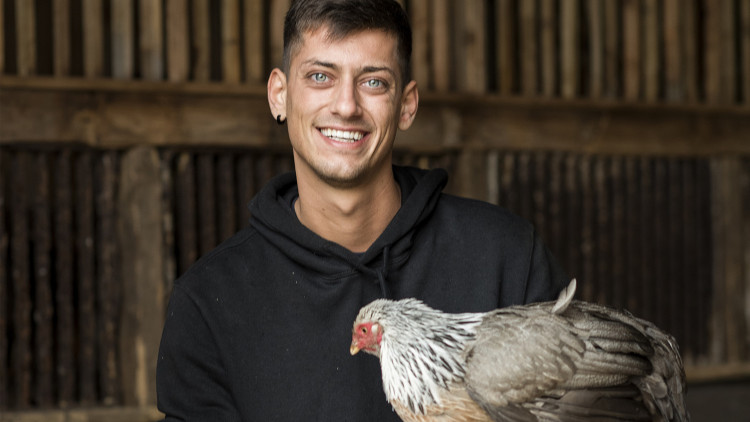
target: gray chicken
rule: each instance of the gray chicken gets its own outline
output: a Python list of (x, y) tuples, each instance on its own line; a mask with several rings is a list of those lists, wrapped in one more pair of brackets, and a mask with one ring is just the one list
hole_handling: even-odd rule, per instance
[(646, 320), (607, 307), (573, 299), (576, 284), (574, 279), (556, 301), (499, 309), (485, 313), (448, 314), (431, 308), (416, 299), (376, 300), (361, 309), (354, 323), (350, 353), (355, 354), (361, 350), (380, 358), (383, 385), (387, 399), (401, 418), (406, 422), (573, 421), (689, 421), (684, 399), (685, 385), (682, 362), (675, 339)]

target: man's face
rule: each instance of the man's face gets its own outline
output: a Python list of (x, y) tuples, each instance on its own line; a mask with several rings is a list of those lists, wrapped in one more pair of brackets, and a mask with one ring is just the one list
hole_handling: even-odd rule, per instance
[(384, 171), (390, 171), (392, 146), (398, 128), (407, 129), (413, 116), (404, 118), (404, 93), (412, 89), (416, 97), (416, 88), (413, 82), (403, 91), (396, 49), (396, 38), (382, 31), (365, 31), (348, 36), (341, 40), (331, 41), (326, 38), (326, 28), (306, 33), (302, 44), (293, 56), (287, 76), (286, 109), (289, 134), (293, 148), (298, 175), (313, 176), (339, 188), (355, 186)]

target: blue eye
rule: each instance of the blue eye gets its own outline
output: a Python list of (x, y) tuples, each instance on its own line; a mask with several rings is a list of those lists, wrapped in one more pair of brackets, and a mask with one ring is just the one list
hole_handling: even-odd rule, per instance
[(375, 79), (371, 79), (366, 82), (367, 86), (371, 88), (378, 88), (382, 86), (383, 85), (382, 81)]
[(312, 75), (312, 79), (316, 82), (326, 82), (328, 79), (327, 75), (326, 75), (322, 73), (316, 73)]

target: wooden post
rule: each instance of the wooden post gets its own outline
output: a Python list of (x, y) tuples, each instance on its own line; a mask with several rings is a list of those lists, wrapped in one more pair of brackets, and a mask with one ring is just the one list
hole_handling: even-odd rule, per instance
[(679, 0), (664, 0), (663, 11), (663, 18), (662, 22), (663, 26), (664, 48), (665, 94), (666, 100), (672, 102), (676, 102), (684, 99), (685, 95), (684, 88), (683, 49), (682, 28), (683, 22), (680, 12), (685, 3)]
[(522, 93), (527, 96), (533, 97), (538, 94), (538, 70), (537, 66), (538, 38), (537, 23), (538, 15), (535, 1), (523, 1), (519, 6), (519, 18), (520, 52), (519, 59), (521, 62), (521, 81)]
[(588, 0), (588, 26), (589, 36), (588, 41), (589, 53), (589, 96), (593, 99), (597, 99), (601, 98), (604, 90), (604, 39), (603, 16), (602, 2), (599, 0)]
[(704, 52), (704, 56), (702, 65), (704, 69), (705, 100), (709, 103), (714, 104), (721, 102), (721, 78), (722, 74), (721, 70), (722, 62), (721, 60), (723, 47), (721, 45), (722, 40), (721, 19), (721, 0), (703, 0), (703, 14), (704, 38), (702, 46)]
[(658, 0), (643, 0), (643, 49), (643, 88), (644, 100), (650, 102), (654, 102), (658, 100), (660, 87), (660, 58), (662, 54), (660, 47), (659, 36), (660, 22), (659, 15)]
[(619, 48), (619, 44), (621, 39), (620, 32), (620, 11), (618, 2), (610, 0), (602, 0), (603, 13), (604, 45), (604, 95), (611, 98), (619, 96), (621, 91), (620, 85), (622, 72), (620, 65), (621, 53)]
[(464, 92), (483, 93), (487, 90), (485, 64), (485, 52), (486, 42), (484, 17), (485, 19), (485, 9), (483, 0), (464, 0), (461, 6), (455, 11), (459, 19), (457, 32), (462, 35), (457, 40), (456, 60), (458, 64), (459, 76), (459, 89)]
[(515, 63), (515, 45), (516, 37), (515, 24), (516, 20), (512, 10), (512, 4), (510, 0), (499, 0), (496, 4), (496, 19), (495, 19), (497, 31), (496, 40), (496, 54), (497, 58), (496, 71), (497, 75), (496, 79), (500, 95), (512, 95), (516, 78)]
[(156, 403), (155, 384), (155, 374), (159, 343), (164, 320), (165, 307), (162, 276), (164, 251), (162, 241), (162, 219), (161, 198), (162, 194), (159, 156), (155, 149), (148, 147), (136, 147), (123, 154), (120, 169), (120, 187), (118, 197), (118, 208), (120, 212), (118, 231), (122, 256), (121, 274), (122, 278), (122, 315), (120, 329), (120, 355), (124, 404), (142, 407), (151, 406)]
[(282, 67), (283, 45), (283, 22), (287, 11), (290, 5), (291, 0), (275, 0), (271, 2), (269, 21), (270, 21), (268, 35), (271, 38), (269, 39), (271, 66), (276, 67)]
[(118, 79), (131, 79), (133, 76), (134, 65), (133, 12), (133, 0), (112, 0), (110, 17), (111, 21), (111, 47), (112, 77)]
[(168, 0), (166, 4), (166, 21), (167, 29), (166, 33), (167, 43), (167, 68), (168, 80), (172, 82), (184, 82), (188, 80), (189, 76), (189, 64), (190, 60), (189, 47), (190, 34), (188, 31), (188, 20), (189, 20), (187, 0)]

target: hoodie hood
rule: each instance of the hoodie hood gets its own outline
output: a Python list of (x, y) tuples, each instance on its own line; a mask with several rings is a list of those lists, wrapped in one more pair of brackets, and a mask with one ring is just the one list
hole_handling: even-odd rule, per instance
[(292, 172), (275, 177), (254, 197), (249, 206), (251, 214), (250, 224), (266, 239), (284, 253), (289, 259), (329, 280), (335, 280), (358, 272), (379, 282), (383, 296), (388, 297), (386, 282), (388, 272), (396, 269), (406, 261), (410, 252), (414, 235), (421, 223), (430, 216), (447, 181), (448, 175), (443, 169), (425, 170), (408, 167), (393, 166), (394, 176), (401, 189), (402, 201), (401, 207), (384, 231), (364, 253), (355, 253), (334, 242), (324, 239), (300, 223), (293, 209), (293, 204), (298, 195), (296, 174)]

